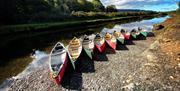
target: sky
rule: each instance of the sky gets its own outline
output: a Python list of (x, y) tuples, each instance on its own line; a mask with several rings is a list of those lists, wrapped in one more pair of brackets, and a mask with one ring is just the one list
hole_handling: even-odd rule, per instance
[(178, 4), (179, 0), (101, 0), (101, 1), (105, 6), (110, 5), (117, 5), (115, 6), (119, 9), (137, 9), (146, 10), (161, 11), (169, 11), (176, 10), (178, 7), (177, 2)]

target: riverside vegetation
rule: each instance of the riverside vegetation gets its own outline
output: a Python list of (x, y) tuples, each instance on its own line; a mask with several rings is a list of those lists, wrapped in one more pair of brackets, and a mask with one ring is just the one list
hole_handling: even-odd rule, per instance
[(118, 20), (130, 18), (144, 17), (153, 16), (159, 14), (163, 14), (156, 12), (152, 11), (136, 10), (136, 12), (117, 12), (118, 10), (114, 5), (110, 5), (106, 7), (102, 4), (100, 0), (89, 0), (91, 1), (83, 0), (32, 0), (19, 0), (13, 1), (1, 0), (0, 3), (0, 20), (1, 18), (0, 24), (1, 28), (0, 29), (0, 34), (13, 33), (25, 31), (44, 30), (56, 29), (65, 28), (71, 26), (77, 26), (93, 24), (101, 22), (108, 21)]

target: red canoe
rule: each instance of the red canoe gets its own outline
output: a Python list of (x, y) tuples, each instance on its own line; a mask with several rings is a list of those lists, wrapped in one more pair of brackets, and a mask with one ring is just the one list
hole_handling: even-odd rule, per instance
[(62, 81), (62, 79), (64, 75), (68, 60), (68, 56), (67, 51), (62, 43), (58, 42), (54, 47), (51, 52), (49, 56), (49, 64), (50, 74), (51, 78), (52, 78), (54, 79), (56, 84), (60, 85)]
[(94, 48), (94, 52), (98, 52), (103, 53), (105, 50), (105, 41), (103, 37), (98, 33), (97, 33), (94, 39), (94, 46), (95, 44)]
[(112, 35), (108, 33), (106, 33), (105, 36), (105, 41), (107, 45), (106, 44), (106, 48), (109, 47), (115, 50), (116, 48), (116, 38)]
[(126, 31), (123, 29), (121, 29), (121, 33), (122, 33), (125, 39), (125, 40), (129, 40), (130, 38), (130, 33)]
[(123, 35), (127, 41), (128, 40), (130, 39), (130, 34), (131, 33), (127, 32), (124, 34)]

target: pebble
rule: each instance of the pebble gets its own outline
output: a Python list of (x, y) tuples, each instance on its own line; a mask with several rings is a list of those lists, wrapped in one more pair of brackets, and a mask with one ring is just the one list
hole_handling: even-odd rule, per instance
[(180, 68), (180, 63), (178, 63), (178, 67)]
[(174, 77), (172, 76), (168, 77), (171, 79), (174, 79)]
[[(121, 50), (116, 52), (116, 54), (112, 55), (111, 54), (107, 54), (107, 56), (109, 60), (107, 61), (94, 61), (90, 64), (95, 71), (96, 72), (77, 72), (71, 73), (72, 75), (65, 77), (62, 86), (57, 86), (52, 80), (49, 76), (48, 71), (48, 65), (46, 65), (41, 68), (37, 71), (34, 72), (30, 75), (26, 77), (15, 80), (13, 84), (9, 87), (9, 91), (41, 91), (57, 91), (82, 90), (84, 91), (89, 90), (96, 91), (114, 90), (114, 91), (118, 90), (132, 91), (136, 88), (137, 91), (140, 91), (144, 89), (147, 91), (151, 91), (156, 90), (151, 88), (151, 87), (156, 88), (163, 88), (156, 84), (159, 83), (164, 85), (168, 84), (165, 82), (169, 79), (165, 79), (163, 78), (167, 76), (162, 72), (164, 72), (162, 68), (165, 67), (160, 63), (158, 64), (159, 61), (155, 64), (151, 63), (147, 63), (149, 62), (148, 59), (152, 60), (151, 62), (155, 62), (154, 61), (150, 58), (158, 53), (159, 52), (153, 52), (149, 50), (148, 50), (150, 46), (154, 42), (153, 38), (147, 38), (147, 40), (143, 41), (133, 41), (135, 45), (127, 45), (125, 46), (129, 49), (127, 50)], [(32, 82), (29, 81), (28, 77), (29, 77), (33, 78)], [(161, 57), (157, 57), (157, 59), (155, 60), (161, 60)], [(150, 65), (153, 67), (145, 66), (143, 65)], [(173, 78), (173, 75), (168, 78)], [(138, 88), (137, 85), (134, 83), (138, 83)], [(149, 79), (147, 81), (147, 78), (151, 78)], [(26, 83), (31, 82), (28, 84)]]

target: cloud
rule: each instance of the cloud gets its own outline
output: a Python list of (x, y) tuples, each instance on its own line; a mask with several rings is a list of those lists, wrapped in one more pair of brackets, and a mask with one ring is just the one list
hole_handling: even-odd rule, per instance
[[(154, 7), (155, 7), (159, 6), (158, 7), (163, 9), (168, 8), (169, 11), (172, 7), (172, 9), (177, 8), (177, 2), (180, 0), (101, 0), (102, 2), (105, 6), (110, 5), (116, 5), (117, 8), (122, 9), (145, 9), (149, 10), (147, 9), (151, 10), (155, 9), (156, 10)], [(161, 10), (161, 9), (157, 9), (157, 10)]]

